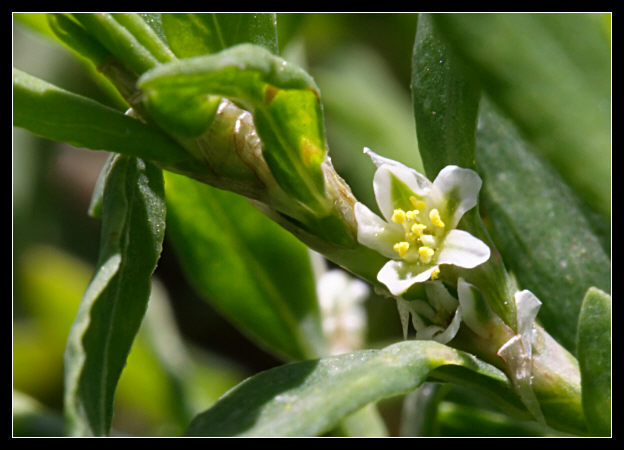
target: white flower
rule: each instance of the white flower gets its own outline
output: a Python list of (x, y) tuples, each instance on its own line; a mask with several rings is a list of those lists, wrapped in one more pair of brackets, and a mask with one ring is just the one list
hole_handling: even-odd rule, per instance
[(362, 347), (364, 339), (364, 334), (366, 327), (366, 313), (363, 304), (369, 294), (368, 285), (362, 281), (352, 277), (342, 270), (338, 269), (325, 271), (317, 280), (317, 292), (322, 318), (322, 328), (330, 343), (330, 354), (340, 354), (356, 350)]
[(490, 258), (490, 250), (487, 245), (467, 232), (455, 228), (465, 212), (476, 206), (482, 179), (474, 171), (454, 166), (448, 166), (441, 170), (433, 183), (420, 173), (400, 163), (380, 156), (365, 147), (364, 152), (368, 154), (377, 166), (373, 182), (374, 191), (379, 208), (385, 221), (360, 202), (355, 204), (355, 215), (358, 227), (358, 242), (375, 250), (390, 259), (379, 272), (377, 277), (395, 297), (402, 294), (414, 284), (437, 278), (441, 264), (450, 264), (465, 268), (474, 268)]

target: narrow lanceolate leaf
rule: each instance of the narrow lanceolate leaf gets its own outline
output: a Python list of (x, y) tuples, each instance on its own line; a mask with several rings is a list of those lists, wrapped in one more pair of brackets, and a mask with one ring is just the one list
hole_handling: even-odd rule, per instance
[(476, 123), (480, 93), (480, 89), (470, 82), (456, 56), (453, 55), (436, 30), (430, 14), (421, 14), (419, 17), (412, 62), (412, 97), (419, 148), (427, 176), (433, 180), (441, 169), (452, 164), (471, 169), (475, 168), (474, 154)]
[(580, 368), (581, 372), (582, 398), (587, 424), (592, 434), (600, 436), (609, 436), (611, 432), (611, 297), (599, 289), (592, 287), (587, 292), (584, 298), (579, 319), (577, 349)]
[(606, 216), (610, 216), (611, 134), (611, 52), (609, 39), (604, 32), (603, 19), (600, 14), (435, 14), (435, 23), (456, 52), (476, 73), (484, 89), (504, 112), (512, 118), (533, 144), (563, 175), (569, 184), (579, 190), (587, 201), (592, 203), (596, 210)]
[(168, 13), (161, 15), (163, 28), (170, 46), (179, 58), (185, 58), (214, 53), (235, 45), (246, 42), (262, 46), (276, 55), (278, 51), (277, 42), (276, 19), (275, 13), (263, 14), (237, 13)]
[(115, 13), (111, 15), (113, 19), (127, 30), (158, 62), (163, 63), (171, 61), (175, 59), (175, 55), (167, 45), (163, 42), (158, 34), (139, 14), (133, 13)]
[[(160, 59), (173, 56), (166, 50), (164, 45), (153, 44), (143, 45), (153, 38), (159, 39), (152, 30), (152, 36), (147, 36), (149, 27), (146, 23), (142, 31), (135, 36), (140, 26), (136, 20), (143, 20), (137, 16), (135, 21), (125, 16), (122, 21), (130, 23), (130, 28), (126, 27), (111, 14), (103, 13), (81, 13), (72, 15), (79, 23), (119, 60), (123, 63), (126, 68), (138, 76), (162, 62)], [(160, 47), (160, 53), (153, 54), (154, 47)]]
[(92, 62), (97, 66), (103, 65), (110, 56), (110, 54), (107, 49), (95, 39), (80, 25), (66, 14), (57, 14), (47, 14), (48, 23), (55, 36), (69, 47)]
[(532, 291), (542, 302), (539, 319), (548, 332), (570, 351), (575, 352), (576, 326), (583, 296), (591, 285), (609, 292), (611, 276), (611, 262), (571, 189), (553, 169), (533, 152), (531, 147), (510, 121), (506, 120), (488, 101), (481, 105), (477, 144), (477, 156), (478, 170), (484, 178), (482, 204), (488, 219), (492, 236), (501, 252), (507, 266), (515, 275), (521, 287)]
[(227, 191), (222, 191), (180, 175), (165, 173), (167, 195), (169, 236), (186, 275), (201, 295), (226, 317), (263, 347), (286, 359), (307, 359), (325, 354), (325, 344), (320, 325), (320, 316), (311, 266), (306, 247), (292, 236), (253, 207), (245, 198)]
[(50, 29), (56, 38), (71, 50), (81, 60), (86, 64), (91, 75), (102, 89), (114, 100), (121, 110), (128, 109), (128, 103), (135, 95), (135, 86), (136, 78), (116, 60), (112, 56), (109, 51), (95, 39), (80, 25), (66, 14), (47, 14), (47, 21)]
[(102, 210), (102, 228), (100, 254), (97, 270), (83, 298), (68, 339), (65, 356), (65, 408), (69, 431), (75, 435), (108, 435), (111, 426), (115, 388), (146, 309), (150, 291), (150, 280), (161, 251), (165, 225), (165, 211), (162, 172), (154, 166), (136, 158), (117, 156), (111, 165), (106, 181)]
[[(466, 168), (475, 169), (475, 140), (480, 91), (467, 76), (465, 69), (441, 36), (431, 14), (420, 14), (412, 59), (412, 97), (419, 150), (427, 176), (433, 180), (446, 165), (456, 165)], [(491, 247), (491, 257), (486, 263), (462, 275), (466, 278), (478, 277), (478, 284), (486, 287), (488, 302), (495, 312), (511, 327), (515, 328), (516, 316), (514, 302), (509, 300), (513, 295), (513, 290), (506, 274), (498, 253), (483, 227), (477, 207), (468, 212), (463, 219), (461, 225)]]
[(140, 121), (88, 98), (69, 92), (14, 68), (13, 73), (13, 125), (24, 128), (37, 135), (54, 140), (93, 150), (106, 150), (160, 163), (165, 166), (192, 167), (191, 158), (182, 148), (166, 135), (158, 130), (146, 125)]
[[(321, 163), (325, 160), (326, 152), (325, 132), (318, 88), (310, 76), (303, 70), (283, 60), (261, 47), (249, 44), (242, 44), (215, 54), (176, 61), (157, 68), (144, 75), (139, 81), (139, 86), (144, 92), (148, 110), (157, 112), (172, 111), (170, 104), (188, 101), (192, 106), (207, 95), (216, 95), (226, 97), (238, 103), (253, 114), (256, 128), (264, 146), (264, 157), (279, 185), (288, 193), (316, 214), (323, 216), (331, 206), (326, 198)], [(206, 115), (200, 107), (199, 114)]]
[(457, 366), (458, 370), (472, 373), (484, 383), (495, 385), (504, 390), (509, 389), (506, 377), (497, 369), (478, 360), (471, 355), (453, 349), (432, 341), (405, 341), (380, 350), (364, 350), (319, 360), (313, 360), (285, 365), (255, 375), (228, 392), (212, 408), (197, 416), (191, 424), (187, 434), (194, 436), (318, 436), (329, 430), (343, 418), (370, 403), (385, 398), (406, 393), (416, 388), (438, 369), (447, 366)]

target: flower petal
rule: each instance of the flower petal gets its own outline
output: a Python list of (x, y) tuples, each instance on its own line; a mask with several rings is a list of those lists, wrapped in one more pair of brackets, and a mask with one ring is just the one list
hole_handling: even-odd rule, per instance
[(430, 325), (416, 332), (416, 337), (415, 335), (416, 340), (435, 340), (435, 336), (441, 334), (444, 330), (443, 328), (437, 325)]
[[(407, 205), (398, 207), (408, 208), (409, 203), (407, 200), (412, 193), (420, 197), (427, 197), (434, 186), (425, 176), (414, 170), (396, 161), (382, 157), (373, 152), (369, 149), (365, 147), (364, 151), (378, 167), (373, 180), (373, 186), (377, 202), (381, 212), (385, 219), (390, 221), (394, 210), (397, 206), (397, 189), (410, 192), (405, 197)], [(397, 186), (397, 179), (403, 186)]]
[(438, 281), (432, 281), (425, 283), (425, 291), (430, 302), (432, 303), (436, 310), (443, 309), (449, 314), (454, 312), (457, 308), (458, 304), (458, 300), (450, 294), (448, 290), (441, 281), (437, 280)]
[(483, 242), (466, 231), (453, 229), (447, 235), (444, 241), (439, 255), (437, 261), (438, 264), (451, 264), (459, 267), (468, 268), (473, 268), (487, 261), (490, 256), (490, 248)]
[(407, 264), (401, 261), (389, 260), (378, 273), (377, 279), (386, 286), (393, 295), (399, 295), (403, 293), (414, 284), (427, 281), (437, 266), (424, 266), (416, 264)]
[(449, 222), (448, 225), (451, 229), (456, 227), (464, 213), (477, 205), (478, 197), (482, 184), (481, 179), (477, 173), (472, 170), (452, 165), (443, 168), (439, 173), (433, 183), (437, 191), (442, 197), (440, 204), (446, 203), (444, 215)]
[(404, 339), (407, 339), (408, 334), (410, 313), (409, 302), (397, 296), (396, 303), (397, 309), (402, 327)]
[(464, 323), (475, 333), (484, 338), (490, 337), (490, 330), (494, 323), (500, 323), (500, 319), (492, 311), (480, 292), (477, 288), (460, 277), (457, 284), (457, 290), (461, 313)]
[(518, 333), (520, 334), (525, 351), (530, 360), (532, 353), (532, 342), (534, 323), (535, 320), (542, 303), (530, 290), (523, 290), (515, 292), (514, 299), (516, 304)]
[(394, 243), (403, 240), (403, 235), (402, 230), (391, 226), (374, 213), (364, 204), (357, 202), (354, 208), (355, 216), (358, 227), (357, 234), (358, 242), (378, 252), (384, 256), (390, 258), (398, 257), (393, 248)]
[(442, 332), (438, 334), (433, 337), (434, 340), (443, 344), (447, 344), (449, 342), (454, 338), (458, 331), (460, 326), (462, 317), (460, 309), (458, 308), (455, 313), (454, 317), (448, 327)]

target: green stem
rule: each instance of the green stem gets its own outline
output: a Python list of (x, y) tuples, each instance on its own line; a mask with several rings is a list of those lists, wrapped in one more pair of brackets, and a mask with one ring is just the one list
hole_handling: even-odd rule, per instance
[[(587, 433), (582, 404), (579, 364), (575, 358), (540, 326), (535, 324), (535, 336), (533, 344), (532, 387), (539, 404), (547, 425), (557, 430), (578, 435), (583, 435)], [(486, 338), (478, 336), (466, 327), (462, 326), (452, 343), (454, 347), (468, 352), (506, 372), (511, 379), (513, 374), (509, 373), (509, 369), (497, 353), (500, 348), (515, 333), (504, 325), (492, 329), (490, 335)]]

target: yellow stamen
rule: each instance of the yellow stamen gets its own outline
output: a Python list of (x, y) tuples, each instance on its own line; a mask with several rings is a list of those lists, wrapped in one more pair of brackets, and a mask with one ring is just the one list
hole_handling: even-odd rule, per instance
[(420, 200), (413, 196), (410, 196), (409, 199), (413, 206), (418, 210), (423, 210), (425, 207), (426, 209), (426, 204), (424, 201)]
[(413, 225), (412, 224), (411, 231), (421, 237), (424, 231), (427, 227), (423, 224), (418, 223)]
[(431, 274), (430, 278), (431, 280), (435, 280), (439, 277), (440, 271), (439, 265), (438, 267), (437, 265)]
[(445, 225), (443, 221), (441, 220), (440, 215), (438, 210), (434, 208), (430, 211), (429, 216), (430, 219), (433, 224), (438, 227), (443, 228)]
[(392, 221), (396, 223), (403, 223), (406, 219), (406, 214), (404, 210), (400, 209), (395, 209), (392, 216)]
[(423, 246), (418, 249), (419, 256), (420, 254), (421, 260), (425, 263), (429, 263), (434, 253), (434, 250), (429, 247), (425, 246)]
[(399, 242), (393, 245), (393, 247), (394, 251), (398, 253), (400, 257), (403, 257), (408, 250), (409, 248), (409, 243), (407, 242)]
[(411, 210), (406, 212), (406, 216), (408, 220), (412, 221), (416, 219), (416, 217), (419, 213), (419, 211), (415, 210)]

